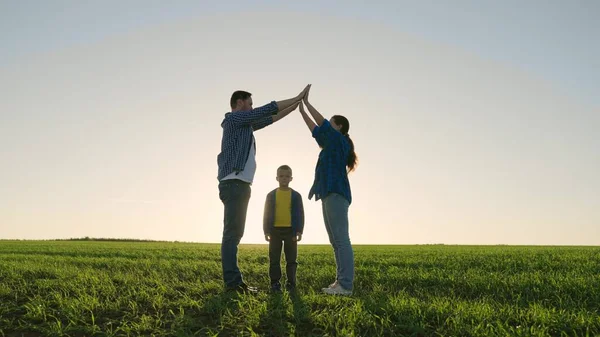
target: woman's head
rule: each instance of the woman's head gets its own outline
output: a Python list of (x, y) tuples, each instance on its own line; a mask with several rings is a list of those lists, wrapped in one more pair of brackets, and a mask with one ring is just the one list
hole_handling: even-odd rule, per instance
[(358, 163), (358, 159), (354, 149), (354, 144), (352, 140), (349, 135), (349, 122), (347, 118), (343, 116), (339, 115), (335, 115), (330, 119), (330, 123), (334, 129), (338, 130), (343, 135), (347, 138), (350, 144), (350, 153), (348, 157), (347, 162), (348, 171), (350, 172), (354, 170)]
[(333, 128), (339, 131), (344, 135), (347, 135), (349, 130), (349, 122), (347, 118), (343, 116), (339, 115), (334, 115), (330, 120), (330, 124), (331, 124)]

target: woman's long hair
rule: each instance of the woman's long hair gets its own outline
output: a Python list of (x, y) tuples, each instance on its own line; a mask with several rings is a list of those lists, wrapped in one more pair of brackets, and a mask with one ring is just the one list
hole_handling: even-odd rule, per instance
[(347, 118), (340, 115), (336, 115), (332, 117), (335, 123), (336, 124), (341, 126), (340, 132), (346, 137), (349, 142), (350, 146), (350, 153), (347, 160), (347, 164), (348, 172), (353, 172), (358, 164), (358, 158), (356, 154), (354, 144), (348, 133), (349, 129), (349, 122)]

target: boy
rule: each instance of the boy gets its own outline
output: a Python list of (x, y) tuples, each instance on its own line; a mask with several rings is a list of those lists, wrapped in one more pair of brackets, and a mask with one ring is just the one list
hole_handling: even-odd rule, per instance
[(263, 227), (265, 238), (269, 243), (269, 258), (270, 262), (269, 273), (271, 284), (271, 291), (277, 292), (281, 290), (280, 278), (282, 273), (280, 263), (282, 247), (282, 241), (286, 262), (286, 274), (287, 278), (286, 287), (288, 291), (294, 290), (296, 285), (297, 253), (297, 242), (301, 240), (304, 226), (304, 213), (302, 199), (301, 195), (297, 192), (289, 187), (289, 183), (293, 180), (291, 167), (282, 164), (277, 170), (277, 175), (276, 179), (279, 183), (279, 188), (272, 191), (267, 195), (265, 204), (263, 222)]

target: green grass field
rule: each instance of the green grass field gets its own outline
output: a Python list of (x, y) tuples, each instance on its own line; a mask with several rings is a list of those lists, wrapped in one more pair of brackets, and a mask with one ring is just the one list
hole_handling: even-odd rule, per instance
[[(356, 272), (355, 294), (350, 298), (326, 296), (319, 290), (333, 281), (336, 272), (330, 246), (299, 245), (298, 293), (239, 295), (222, 292), (219, 245), (145, 242), (51, 241), (0, 241), (0, 336), (151, 336), (534, 336), (596, 336), (600, 334), (600, 247), (428, 246), (355, 246)], [(239, 262), (247, 283), (269, 289), (267, 245), (241, 245)]]

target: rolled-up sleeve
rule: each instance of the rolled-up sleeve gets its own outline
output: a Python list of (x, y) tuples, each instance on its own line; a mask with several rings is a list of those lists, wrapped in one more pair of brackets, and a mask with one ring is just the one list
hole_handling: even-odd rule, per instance
[[(236, 125), (250, 125), (254, 123), (258, 123), (262, 119), (264, 119), (271, 116), (278, 111), (278, 107), (277, 102), (273, 101), (268, 104), (248, 111), (241, 111), (233, 113), (228, 114), (227, 118)], [(271, 122), (272, 124), (272, 117)]]
[(273, 123), (273, 118), (272, 116), (268, 116), (252, 123), (252, 127), (254, 131), (257, 131)]

